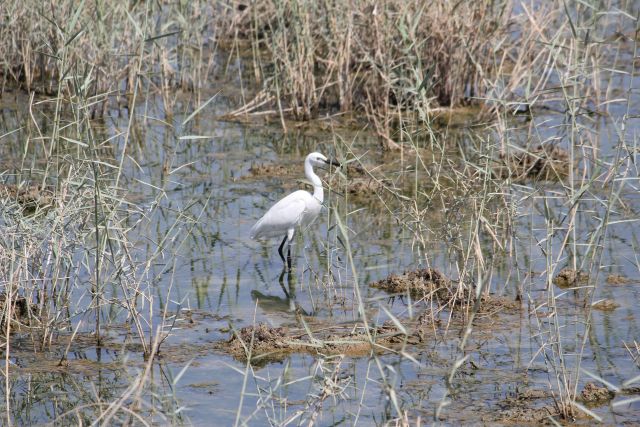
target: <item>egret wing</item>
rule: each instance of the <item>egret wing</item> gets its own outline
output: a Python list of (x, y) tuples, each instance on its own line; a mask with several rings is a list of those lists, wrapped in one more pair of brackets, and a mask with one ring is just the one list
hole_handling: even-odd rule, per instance
[(285, 197), (272, 206), (256, 224), (251, 229), (250, 237), (253, 239), (261, 237), (270, 237), (283, 236), (289, 229), (298, 225), (307, 208), (307, 202), (311, 195), (307, 192), (303, 190), (299, 190)]

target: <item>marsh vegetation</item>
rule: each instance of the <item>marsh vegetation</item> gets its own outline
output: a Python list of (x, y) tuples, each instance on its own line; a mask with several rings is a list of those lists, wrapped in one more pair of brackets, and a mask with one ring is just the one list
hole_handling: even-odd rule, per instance
[[(638, 158), (639, 80), (636, 72), (640, 8), (631, 1), (347, 1), (39, 1), (4, 2), (0, 7), (0, 339), (3, 424), (204, 425), (215, 419), (222, 425), (303, 425), (542, 424), (640, 423), (640, 313), (635, 309), (640, 296)], [(293, 272), (283, 271), (275, 242), (250, 242), (249, 228), (277, 198), (306, 186), (301, 161), (314, 150), (342, 160), (342, 168), (323, 174), (326, 205), (318, 220), (295, 239)]]

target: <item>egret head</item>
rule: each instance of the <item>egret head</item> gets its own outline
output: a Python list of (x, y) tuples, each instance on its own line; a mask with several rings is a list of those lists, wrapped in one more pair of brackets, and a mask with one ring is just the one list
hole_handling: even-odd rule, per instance
[(310, 163), (313, 166), (324, 166), (330, 164), (339, 167), (340, 163), (332, 159), (328, 159), (322, 154), (317, 152), (313, 152), (307, 156), (306, 161)]

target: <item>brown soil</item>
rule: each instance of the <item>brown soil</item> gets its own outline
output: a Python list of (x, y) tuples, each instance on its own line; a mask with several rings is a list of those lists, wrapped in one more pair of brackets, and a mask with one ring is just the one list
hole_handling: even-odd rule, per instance
[(419, 324), (411, 331), (405, 334), (396, 327), (392, 322), (388, 321), (381, 326), (374, 328), (370, 331), (371, 341), (363, 327), (344, 334), (334, 334), (328, 335), (324, 341), (324, 347), (317, 352), (325, 354), (343, 354), (351, 356), (360, 356), (369, 354), (372, 350), (379, 352), (383, 352), (397, 344), (409, 344), (416, 345), (423, 341), (424, 334), (419, 331), (422, 329)]
[(384, 185), (382, 181), (371, 178), (349, 178), (346, 184), (346, 190), (350, 195), (358, 197), (366, 197), (374, 195), (381, 193), (384, 189)]
[(365, 168), (358, 163), (354, 162), (351, 162), (342, 167), (346, 170), (347, 175), (350, 177), (363, 176), (367, 175)]
[[(13, 314), (18, 317), (22, 317), (27, 316), (28, 312), (28, 304), (25, 297), (20, 296), (13, 299), (12, 304)], [(0, 307), (2, 312), (4, 312), (7, 298), (6, 294), (2, 293), (4, 294), (0, 294)]]
[(292, 347), (288, 340), (288, 328), (272, 328), (262, 323), (255, 326), (248, 326), (234, 332), (228, 342), (228, 350), (235, 358), (246, 359), (250, 353), (252, 357), (259, 356), (264, 356), (270, 353), (287, 353), (292, 351)]
[[(436, 334), (443, 329), (444, 321), (435, 317), (430, 309), (427, 309), (415, 319), (401, 319), (403, 330), (391, 321), (386, 321), (383, 325), (369, 328), (369, 334), (362, 325), (356, 324), (324, 327), (314, 332), (310, 337), (304, 329), (271, 328), (263, 324), (243, 328), (238, 332), (234, 332), (228, 341), (217, 343), (217, 348), (241, 360), (246, 360), (252, 333), (254, 334), (253, 348), (251, 348), (252, 362), (259, 364), (280, 360), (292, 353), (303, 353), (329, 355), (344, 355), (350, 357), (363, 357), (375, 352), (379, 354), (392, 352), (406, 345), (414, 346), (433, 341)], [(455, 319), (448, 319), (447, 327), (462, 327), (464, 323), (460, 323)], [(494, 333), (494, 323), (489, 334)], [(479, 328), (476, 333), (481, 334), (483, 330)]]
[(597, 404), (595, 405), (603, 404), (607, 402), (615, 397), (615, 393), (607, 388), (603, 386), (598, 386), (593, 383), (587, 383), (581, 393), (580, 397), (582, 402), (590, 404)]
[(435, 269), (428, 268), (407, 272), (401, 275), (392, 275), (382, 280), (371, 283), (371, 287), (384, 290), (387, 292), (395, 294), (405, 294), (410, 293), (412, 296), (420, 298), (434, 295), (439, 298), (443, 299), (445, 298), (449, 299), (455, 291), (452, 282), (441, 273)]
[(253, 361), (260, 363), (281, 359), (288, 354), (295, 352), (301, 352), (313, 354), (341, 354), (353, 357), (368, 355), (373, 351), (378, 352), (392, 351), (395, 346), (408, 344), (413, 345), (421, 343), (433, 336), (434, 328), (439, 325), (439, 321), (432, 321), (431, 316), (425, 312), (416, 319), (403, 322), (405, 331), (400, 330), (393, 322), (389, 321), (380, 326), (369, 328), (369, 334), (363, 326), (354, 324), (349, 326), (343, 325), (323, 328), (309, 336), (305, 330), (295, 330), (279, 327), (273, 328), (261, 323), (254, 326), (248, 326), (233, 332), (231, 338), (219, 346), (222, 350), (241, 360), (245, 360), (250, 352)]
[(512, 299), (502, 296), (490, 295), (486, 295), (481, 297), (481, 306), (479, 312), (483, 315), (492, 315), (496, 314), (500, 312), (505, 312), (514, 313), (521, 309), (521, 303)]
[(468, 127), (473, 124), (484, 120), (483, 116), (482, 105), (472, 105), (470, 106), (448, 107), (443, 107), (431, 109), (429, 112), (434, 124), (438, 126), (451, 128), (454, 127)]
[(342, 170), (346, 173), (346, 177), (342, 174), (332, 174), (329, 178), (329, 184), (341, 192), (345, 192), (356, 198), (367, 198), (379, 194), (384, 190), (385, 184), (385, 180), (374, 177), (368, 174), (364, 167), (357, 163), (352, 162), (344, 166)]
[(15, 200), (26, 209), (34, 209), (49, 206), (52, 204), (54, 194), (51, 188), (47, 188), (41, 189), (41, 187), (36, 185), (20, 186), (9, 184), (0, 184), (0, 197), (7, 197)]
[[(367, 331), (361, 324), (356, 324), (324, 327), (308, 335), (305, 329), (272, 328), (264, 324), (244, 327), (238, 331), (234, 331), (228, 341), (219, 343), (218, 348), (241, 360), (245, 360), (250, 353), (253, 362), (259, 364), (280, 360), (292, 352), (329, 355), (340, 354), (352, 357), (366, 356), (374, 352), (380, 353), (393, 352), (395, 348), (406, 345), (415, 345), (432, 340), (443, 322), (428, 308), (415, 319), (401, 319), (401, 328), (390, 320), (380, 326), (372, 327)], [(480, 314), (485, 315), (519, 307), (518, 303), (502, 298), (487, 297), (483, 298)], [(429, 274), (426, 269), (419, 274), (413, 271), (413, 275), (427, 287), (424, 275)], [(447, 320), (457, 325), (460, 315)], [(436, 273), (432, 273), (431, 279), (436, 280)], [(437, 276), (443, 282), (444, 278)], [(451, 328), (452, 323), (447, 324)]]
[(543, 424), (548, 424), (548, 417), (552, 416), (557, 419), (562, 418), (555, 406), (547, 403), (552, 396), (548, 390), (534, 389), (527, 389), (513, 397), (507, 398), (498, 404), (499, 410), (496, 414), (496, 417), (490, 416), (485, 417), (485, 421), (491, 421), (509, 424), (532, 424), (536, 425)]
[(571, 164), (569, 153), (556, 145), (538, 145), (526, 152), (518, 152), (500, 155), (500, 163), (494, 170), (497, 176), (503, 178), (511, 178), (518, 181), (529, 179), (558, 180), (569, 175)]
[[(382, 280), (370, 284), (370, 286), (394, 294), (405, 294), (410, 293), (413, 298), (435, 299), (439, 305), (454, 308), (467, 308), (475, 302), (475, 291), (466, 286), (454, 282), (437, 270), (430, 268), (406, 272), (401, 275), (392, 275)], [(520, 307), (519, 303), (505, 297), (486, 295), (481, 297), (480, 314), (493, 314), (504, 310), (515, 311)]]
[(594, 303), (592, 306), (595, 309), (602, 311), (612, 311), (618, 308), (620, 305), (614, 301), (610, 299), (604, 299)]
[(640, 394), (640, 387), (626, 387), (619, 391), (619, 394), (624, 395), (635, 395)]
[(530, 388), (525, 390), (517, 395), (517, 399), (521, 401), (527, 400), (531, 400), (544, 399), (552, 397), (552, 394), (548, 390), (544, 390), (538, 389)]
[(557, 419), (561, 417), (561, 416), (555, 407), (551, 405), (546, 405), (541, 407), (531, 408), (521, 402), (517, 402), (505, 401), (503, 405), (503, 409), (498, 412), (498, 417), (497, 421), (504, 423), (519, 425), (524, 423), (533, 425), (548, 424), (544, 422), (551, 416)]
[[(12, 309), (11, 316), (11, 331), (13, 332), (19, 330), (24, 326), (29, 326), (33, 317), (37, 311), (38, 307), (33, 304), (29, 306), (28, 301), (22, 296), (14, 296), (11, 302)], [(0, 295), (0, 334), (4, 334), (7, 328), (5, 328), (7, 296), (4, 293)]]
[(577, 286), (582, 283), (585, 283), (588, 279), (588, 274), (580, 271), (568, 268), (563, 268), (554, 278), (552, 282), (561, 288), (573, 287)]
[(634, 281), (622, 275), (616, 274), (612, 274), (607, 277), (606, 282), (607, 284), (612, 285), (621, 285), (628, 284), (633, 282)]
[(263, 164), (261, 165), (257, 164), (250, 167), (249, 171), (252, 177), (271, 176), (283, 176), (288, 175), (292, 173), (292, 171), (284, 166), (279, 164)]

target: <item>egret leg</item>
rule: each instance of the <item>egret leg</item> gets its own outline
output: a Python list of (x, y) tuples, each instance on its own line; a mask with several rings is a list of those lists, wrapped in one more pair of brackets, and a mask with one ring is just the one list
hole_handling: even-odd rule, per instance
[(295, 231), (296, 230), (292, 228), (288, 230), (287, 239), (288, 250), (287, 259), (287, 266), (289, 271), (291, 271), (292, 266), (291, 249), (291, 244)]
[(286, 261), (282, 251), (284, 245), (288, 238), (288, 236), (285, 236), (280, 245), (278, 249), (278, 252), (284, 264), (285, 263), (286, 265)]

